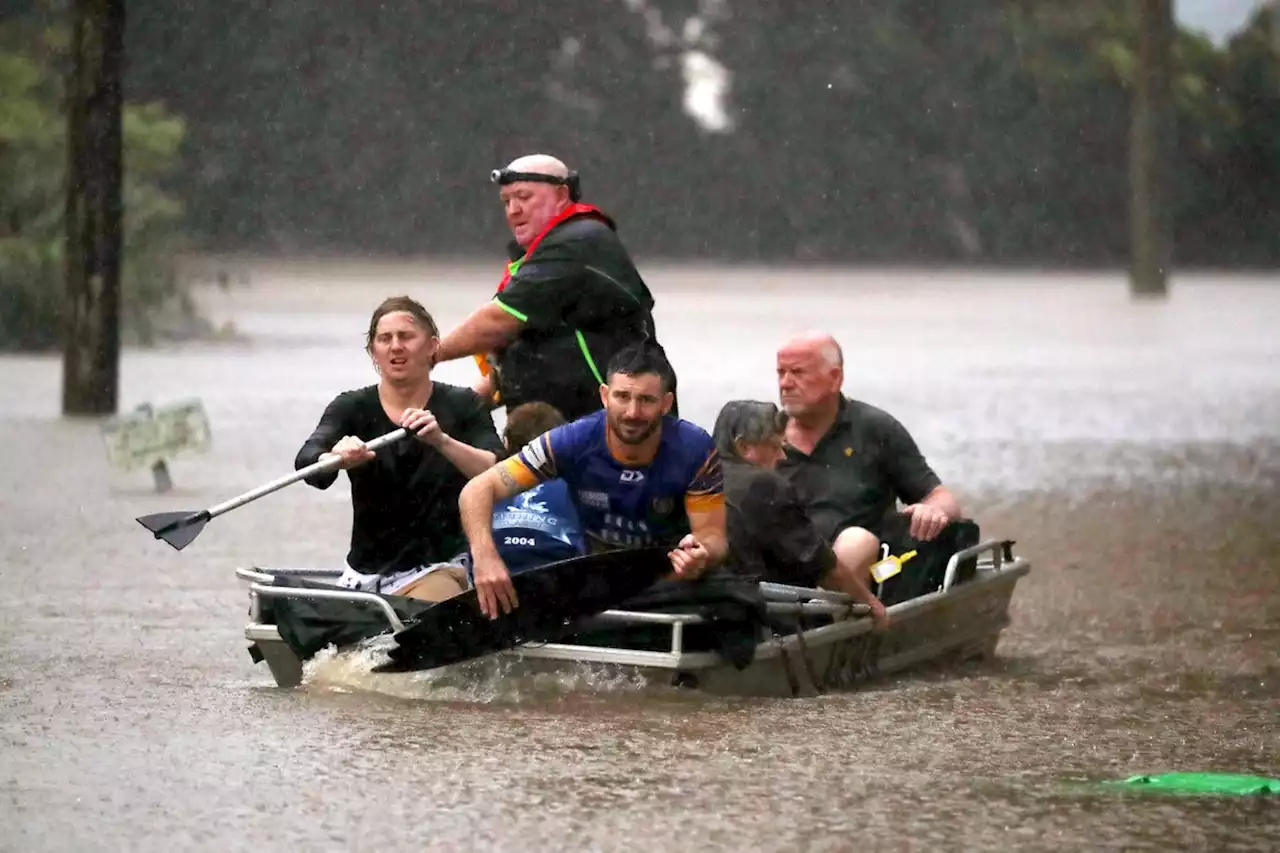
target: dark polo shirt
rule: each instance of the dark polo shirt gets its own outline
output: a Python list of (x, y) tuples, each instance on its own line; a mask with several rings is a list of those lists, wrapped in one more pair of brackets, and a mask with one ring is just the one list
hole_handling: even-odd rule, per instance
[(893, 510), (897, 499), (908, 505), (919, 502), (941, 483), (904, 426), (887, 412), (862, 402), (842, 397), (836, 420), (808, 456), (787, 444), (785, 456), (777, 471), (789, 480), (804, 501), (809, 515), (829, 542), (842, 530), (851, 526), (861, 527), (878, 535), (886, 515)]
[(553, 405), (570, 421), (601, 409), (600, 389), (610, 359), (627, 345), (656, 339), (653, 317), (654, 299), (610, 222), (590, 216), (579, 216), (557, 224), (521, 263), (504, 290), (494, 296), (494, 302), (521, 322), (517, 337), (499, 353), (499, 391), (508, 412), (524, 402), (541, 401)]

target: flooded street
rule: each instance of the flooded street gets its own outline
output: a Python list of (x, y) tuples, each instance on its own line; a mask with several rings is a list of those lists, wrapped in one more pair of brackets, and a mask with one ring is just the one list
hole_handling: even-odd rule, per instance
[[(280, 690), (244, 650), (247, 597), (232, 575), (236, 566), (340, 566), (350, 514), (345, 477), (326, 493), (299, 484), (217, 519), (181, 554), (154, 540), (133, 519), (147, 512), (205, 508), (290, 471), (294, 455), (335, 393), (375, 381), (362, 345), (369, 314), (382, 297), (405, 292), (423, 301), (446, 330), (493, 293), (494, 267), (314, 264), (257, 266), (247, 286), (201, 292), (212, 319), (235, 324), (240, 340), (125, 352), (120, 408), (200, 397), (214, 429), (213, 451), (173, 462), (174, 491), (155, 495), (147, 471), (126, 475), (108, 469), (98, 422), (59, 419), (61, 363), (57, 357), (0, 357), (0, 851), (532, 850), (1280, 850), (1280, 799), (1136, 797), (1079, 784), (1146, 773), (1198, 770), (1280, 775), (1280, 277), (1181, 276), (1167, 304), (1130, 303), (1120, 276), (642, 267), (657, 300), (658, 331), (679, 375), (682, 415), (707, 427), (728, 398), (775, 399), (773, 349), (792, 332), (815, 327), (834, 333), (845, 346), (847, 393), (895, 413), (988, 536), (1012, 538), (1034, 568), (1018, 586), (997, 662), (885, 679), (856, 694), (788, 701), (709, 699), (587, 672), (563, 682), (512, 682), (478, 666), (474, 681), (369, 676), (358, 659), (321, 662), (300, 690)], [(469, 384), (476, 372), (471, 361), (445, 365), (436, 378)]]

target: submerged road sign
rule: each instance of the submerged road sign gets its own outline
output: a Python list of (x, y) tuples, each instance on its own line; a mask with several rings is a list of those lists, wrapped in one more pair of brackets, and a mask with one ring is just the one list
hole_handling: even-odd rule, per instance
[(149, 405), (139, 406), (134, 412), (114, 418), (104, 424), (102, 430), (109, 462), (116, 469), (127, 472), (146, 467), (152, 467), (158, 491), (167, 491), (170, 486), (166, 462), (178, 454), (193, 452), (205, 452), (211, 447), (211, 433), (207, 416), (201, 400), (188, 398), (156, 409)]

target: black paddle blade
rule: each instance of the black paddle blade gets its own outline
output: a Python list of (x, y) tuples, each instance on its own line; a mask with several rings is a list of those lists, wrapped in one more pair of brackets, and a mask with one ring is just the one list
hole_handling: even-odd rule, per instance
[(519, 605), (513, 612), (491, 620), (480, 611), (476, 589), (428, 608), (395, 637), (397, 646), (389, 650), (390, 662), (374, 668), (373, 672), (403, 672), (429, 669), (465, 661), (527, 642), (551, 642), (568, 634), (579, 619), (605, 611), (644, 591), (672, 569), (667, 548), (657, 547), (604, 553), (575, 558), (517, 574), (512, 579)]
[(177, 550), (182, 550), (196, 538), (210, 518), (207, 510), (197, 512), (172, 512), (158, 513), (137, 518), (136, 520), (154, 534), (155, 538), (163, 540)]

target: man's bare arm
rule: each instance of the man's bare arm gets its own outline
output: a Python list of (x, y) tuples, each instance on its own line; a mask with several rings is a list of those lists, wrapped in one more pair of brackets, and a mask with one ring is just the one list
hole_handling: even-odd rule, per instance
[(473, 478), (482, 474), (495, 464), (496, 456), (493, 452), (477, 448), (447, 436), (439, 446), (440, 452), (465, 476)]
[(479, 355), (503, 348), (516, 338), (524, 322), (495, 302), (489, 302), (477, 309), (457, 327), (443, 338), (435, 357), (436, 364), (472, 355)]
[(962, 518), (962, 511), (957, 498), (944, 486), (940, 485), (934, 488), (920, 503), (931, 506), (942, 511), (951, 522)]
[(709, 566), (717, 566), (727, 558), (728, 552), (726, 525), (726, 514), (723, 501), (715, 502), (700, 502), (698, 508), (687, 507), (687, 511), (692, 535), (706, 548), (710, 556)]

